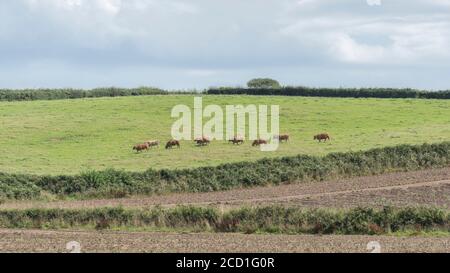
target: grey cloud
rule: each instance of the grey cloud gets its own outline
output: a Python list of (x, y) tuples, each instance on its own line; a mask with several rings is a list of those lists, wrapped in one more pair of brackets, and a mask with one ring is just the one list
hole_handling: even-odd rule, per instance
[[(237, 0), (221, 1), (199, 0), (184, 1), (144, 0), (19, 0), (0, 2), (0, 79), (5, 87), (83, 86), (116, 85), (125, 86), (146, 84), (177, 88), (204, 87), (221, 84), (242, 85), (249, 76), (275, 76), (287, 84), (365, 86), (384, 85), (438, 88), (448, 88), (449, 83), (439, 77), (441, 69), (449, 69), (450, 29), (450, 0), (383, 1), (381, 6), (369, 6), (365, 0), (342, 0), (338, 1), (320, 0)], [(425, 83), (417, 79), (433, 79), (432, 72), (436, 74), (436, 79)]]

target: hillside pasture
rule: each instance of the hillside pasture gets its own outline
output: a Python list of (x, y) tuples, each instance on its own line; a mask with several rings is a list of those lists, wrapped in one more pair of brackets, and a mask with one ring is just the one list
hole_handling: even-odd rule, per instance
[[(151, 96), (42, 101), (8, 102), (0, 102), (0, 171), (11, 173), (46, 174), (75, 174), (91, 169), (96, 170), (110, 168), (140, 171), (149, 168), (185, 168), (217, 165), (223, 163), (301, 154), (324, 155), (333, 152), (355, 151), (400, 144), (413, 144), (441, 142), (450, 140), (450, 100), (395, 99), (373, 99), (255, 96), (218, 96), (208, 95), (203, 97), (203, 105), (214, 104), (224, 106), (228, 104), (237, 105), (260, 104), (280, 106), (280, 132), (290, 134), (290, 143), (283, 143), (276, 152), (262, 152), (248, 141), (243, 145), (237, 146), (224, 141), (213, 141), (210, 146), (198, 147), (191, 141), (181, 141), (181, 149), (165, 150), (162, 144), (159, 148), (137, 154), (132, 149), (135, 144), (150, 140), (159, 139), (163, 145), (170, 137), (170, 129), (175, 120), (170, 116), (172, 107), (179, 104), (184, 104), (193, 108), (194, 95), (157, 95)], [(321, 143), (313, 140), (313, 135), (327, 131), (332, 137), (331, 142)]]

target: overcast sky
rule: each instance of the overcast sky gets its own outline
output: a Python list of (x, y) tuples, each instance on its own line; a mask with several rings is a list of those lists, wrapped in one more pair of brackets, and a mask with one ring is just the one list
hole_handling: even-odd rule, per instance
[(211, 86), (233, 86), (244, 85), (248, 79), (255, 77), (272, 77), (287, 85), (327, 86), (334, 87), (408, 87), (428, 89), (450, 89), (450, 0), (66, 0), (0, 0), (0, 88), (80, 87), (85, 88), (104, 86), (137, 87), (142, 85), (173, 89), (205, 88)]

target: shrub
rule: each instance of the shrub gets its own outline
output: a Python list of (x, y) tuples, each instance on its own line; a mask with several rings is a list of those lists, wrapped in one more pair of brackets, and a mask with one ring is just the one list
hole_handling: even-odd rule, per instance
[(36, 183), (38, 179), (36, 176), (22, 175), (15, 175), (0, 173), (0, 199), (33, 199), (39, 197), (40, 193), (40, 188)]

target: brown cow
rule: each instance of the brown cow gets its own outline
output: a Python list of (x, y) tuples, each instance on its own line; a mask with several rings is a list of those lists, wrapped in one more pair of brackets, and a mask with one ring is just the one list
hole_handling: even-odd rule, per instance
[(193, 141), (196, 142), (196, 145), (201, 146), (206, 146), (210, 144), (210, 141), (208, 137), (202, 136), (201, 138), (197, 138)]
[(180, 148), (180, 142), (177, 140), (172, 140), (168, 141), (165, 147), (166, 149), (170, 149), (174, 147), (174, 146), (178, 146), (176, 147)]
[(238, 145), (243, 144), (244, 143), (244, 139), (242, 137), (238, 136), (234, 136), (234, 138), (229, 140), (229, 142), (231, 142), (234, 146), (235, 144)]
[(254, 143), (253, 141), (252, 146), (259, 146), (263, 144), (267, 144), (267, 141), (262, 139), (256, 139), (258, 140), (254, 140)]
[(274, 138), (279, 140), (280, 143), (284, 142), (282, 141), (288, 142), (290, 137), (289, 136), (288, 134), (284, 134), (282, 135), (275, 135)]
[(147, 143), (149, 146), (149, 148), (155, 147), (159, 147), (160, 143), (158, 140), (151, 140), (144, 142)]
[(137, 154), (138, 153), (142, 151), (147, 150), (149, 149), (149, 145), (146, 143), (142, 144), (138, 144), (133, 147), (133, 150), (136, 150)]
[(326, 133), (321, 133), (323, 134), (319, 134), (314, 136), (314, 140), (318, 140), (320, 143), (323, 139), (325, 143), (327, 140), (331, 140), (330, 136)]

